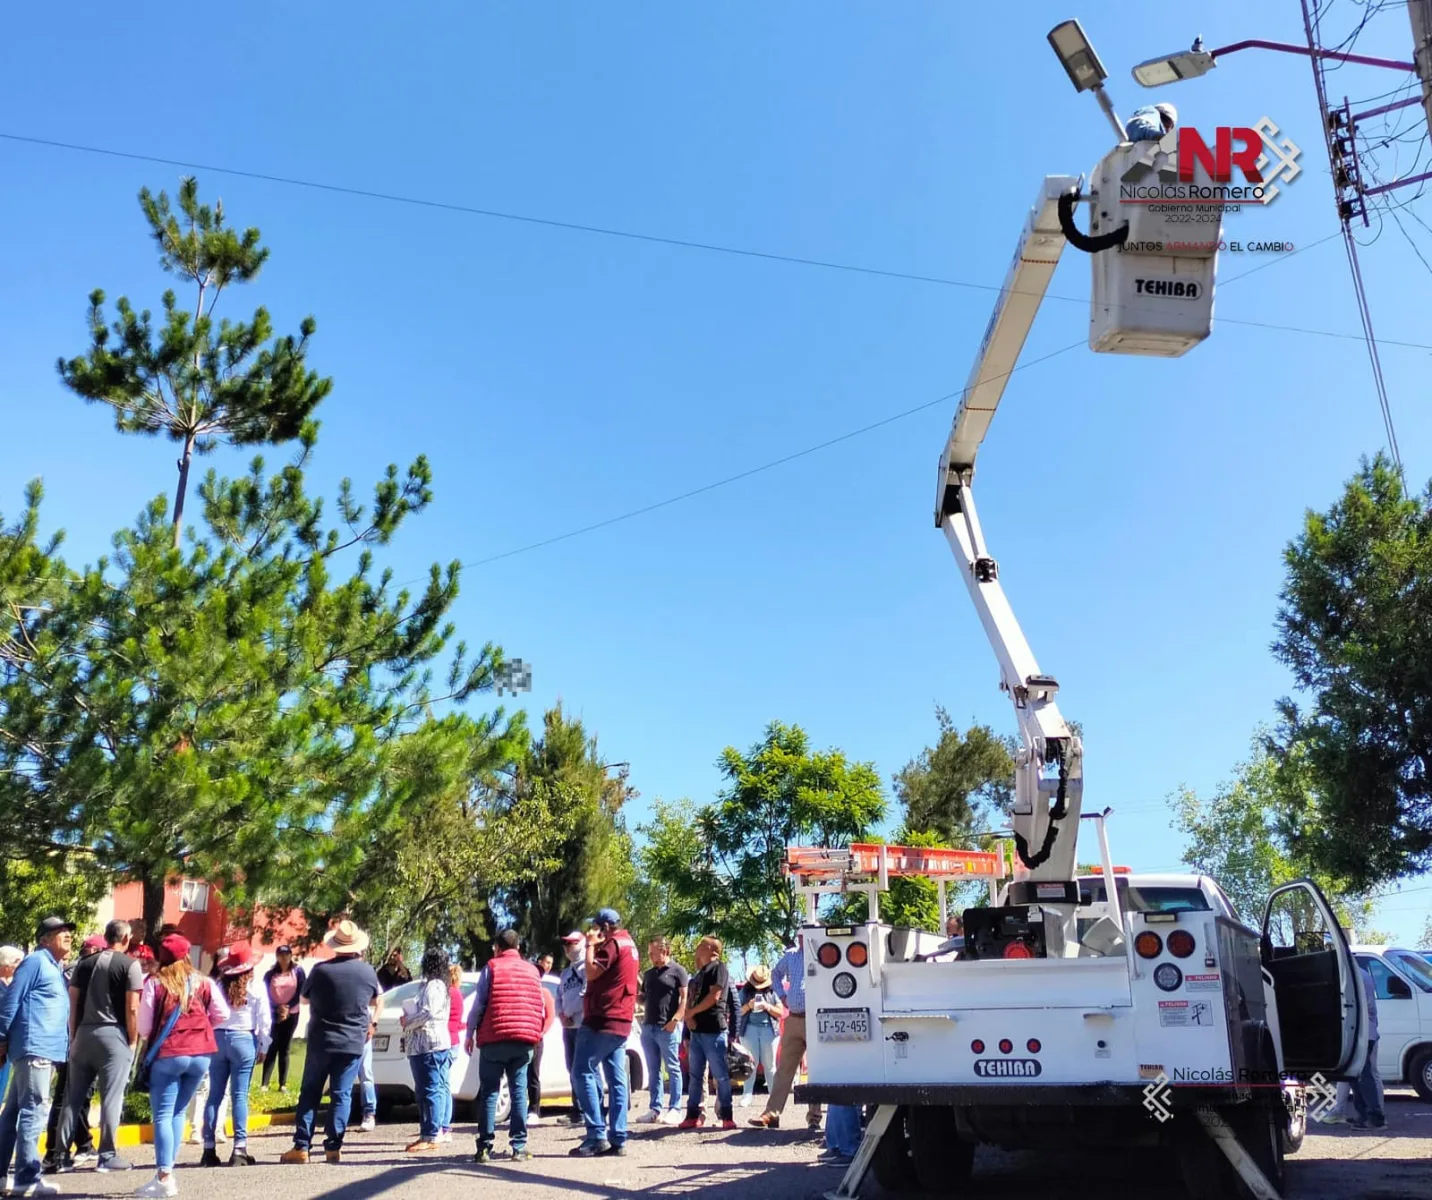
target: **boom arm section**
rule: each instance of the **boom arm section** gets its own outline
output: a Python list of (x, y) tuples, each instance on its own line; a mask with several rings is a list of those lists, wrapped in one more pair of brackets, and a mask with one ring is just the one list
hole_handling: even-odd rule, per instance
[(939, 465), (936, 522), (946, 535), (1001, 668), (1001, 687), (1013, 700), (1020, 731), (1013, 824), (1016, 846), (1015, 877), (1032, 882), (1073, 880), (1077, 869), (1076, 845), (1082, 797), (1082, 745), (1064, 720), (1055, 701), (1058, 683), (1041, 672), (999, 581), (997, 563), (987, 550), (971, 492), (975, 459), (1066, 243), (1058, 215), (1059, 197), (1077, 186), (1078, 180), (1065, 176), (1047, 177), (1022, 233), (1017, 251), (987, 327)]

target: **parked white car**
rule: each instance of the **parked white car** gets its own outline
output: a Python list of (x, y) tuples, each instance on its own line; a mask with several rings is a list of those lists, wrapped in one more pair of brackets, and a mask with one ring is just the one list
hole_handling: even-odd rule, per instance
[(1354, 957), (1372, 976), (1376, 991), (1379, 1033), (1377, 1064), (1384, 1084), (1406, 1084), (1413, 1087), (1424, 1102), (1432, 1103), (1432, 963), (1417, 951), (1387, 946), (1352, 946)]
[[(402, 1052), (400, 1019), (404, 1002), (415, 997), (422, 984), (416, 981), (385, 992), (374, 1038), (373, 1070), (380, 1111), (390, 1110), (396, 1104), (414, 1104), (415, 1096), (410, 1065)], [(541, 1069), (542, 1104), (568, 1105), (573, 1104), (561, 1026), (555, 1021), (545, 1036)], [(477, 1055), (469, 1057), (459, 1045), (453, 1074), (455, 1103), (460, 1106), (475, 1101), (479, 1088)], [(633, 1094), (643, 1086), (644, 1071), (639, 1032), (635, 1025), (627, 1043), (628, 1082)], [(464, 972), (459, 988), (464, 1000), (464, 1017), (469, 1012), (480, 974), (476, 972)], [(497, 1122), (500, 1126), (509, 1116), (511, 1100), (505, 1080), (499, 1095)], [(542, 983), (556, 1000), (558, 976), (546, 975)], [(642, 1101), (633, 1099), (633, 1112)]]

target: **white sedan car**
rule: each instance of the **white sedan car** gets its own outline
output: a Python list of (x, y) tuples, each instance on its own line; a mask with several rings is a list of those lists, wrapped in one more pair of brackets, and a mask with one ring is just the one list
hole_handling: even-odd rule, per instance
[[(373, 1070), (380, 1111), (386, 1112), (396, 1105), (416, 1102), (410, 1066), (401, 1049), (400, 1019), (404, 1002), (416, 996), (422, 984), (414, 981), (385, 992), (374, 1038)], [(556, 1021), (545, 1035), (541, 1068), (542, 1105), (573, 1105), (572, 1090), (566, 1064), (562, 1027)], [(459, 1045), (452, 1074), (455, 1104), (471, 1106), (478, 1094), (479, 1087), (477, 1055), (469, 1057)], [(644, 1085), (644, 1063), (638, 1030), (635, 1024), (627, 1042), (628, 1083), (633, 1094)], [(465, 972), (458, 987), (464, 999), (464, 1017), (469, 1011), (480, 974)], [(497, 1122), (499, 1126), (507, 1119), (512, 1101), (504, 1079), (499, 1096)], [(556, 999), (558, 978), (548, 974), (542, 983)], [(634, 1101), (631, 1108), (636, 1111), (638, 1102)]]

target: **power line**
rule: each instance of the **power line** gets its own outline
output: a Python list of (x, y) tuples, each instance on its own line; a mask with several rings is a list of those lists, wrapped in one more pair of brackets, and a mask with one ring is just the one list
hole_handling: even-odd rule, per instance
[[(1005, 290), (999, 285), (729, 245), (576, 222), (319, 181), (28, 136), (0, 131), (0, 140), (213, 173), (360, 198), (644, 243), (881, 278), (996, 293)], [(1360, 334), (1300, 327), (1220, 316), (1219, 323), (1316, 336), (1362, 341)], [(1330, 241), (1336, 233), (1294, 250), (1232, 278), (1240, 278)], [(1088, 298), (1045, 293), (1046, 300), (1087, 305)], [(1419, 349), (1432, 349), (1432, 345), (1389, 341), (1383, 344)]]

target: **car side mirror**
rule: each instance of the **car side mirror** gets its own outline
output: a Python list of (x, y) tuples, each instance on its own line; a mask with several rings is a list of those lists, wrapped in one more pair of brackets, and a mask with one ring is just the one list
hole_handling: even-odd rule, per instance
[(1412, 991), (1409, 985), (1399, 977), (1389, 975), (1387, 981), (1389, 998), (1412, 998)]

